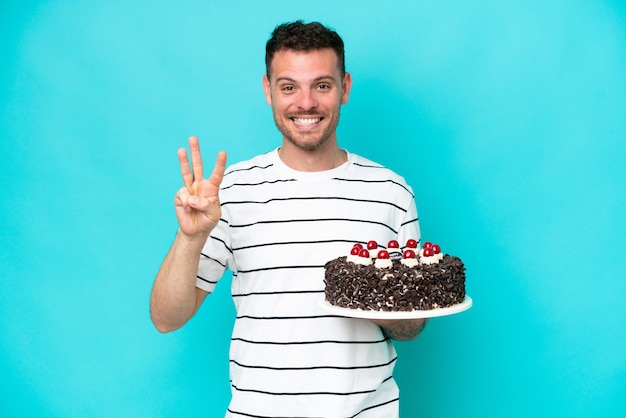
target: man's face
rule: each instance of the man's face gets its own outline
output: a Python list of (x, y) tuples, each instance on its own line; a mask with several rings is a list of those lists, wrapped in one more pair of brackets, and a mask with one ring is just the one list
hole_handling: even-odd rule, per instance
[(351, 78), (349, 72), (342, 78), (334, 50), (327, 48), (309, 51), (281, 50), (275, 54), (271, 63), (271, 80), (264, 76), (263, 83), (267, 103), (271, 105), (275, 122), (284, 139), (299, 148), (310, 152), (321, 148), (330, 141), (336, 141), (336, 128), (339, 122), (340, 106), (348, 101), (351, 84)]

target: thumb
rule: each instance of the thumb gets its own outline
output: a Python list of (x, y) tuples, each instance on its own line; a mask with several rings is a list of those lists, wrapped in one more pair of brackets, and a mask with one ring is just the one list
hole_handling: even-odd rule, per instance
[(206, 199), (202, 199), (196, 195), (192, 195), (188, 197), (188, 205), (195, 209), (200, 210), (202, 206), (202, 201)]
[(218, 201), (217, 197), (203, 197), (195, 195), (191, 195), (188, 200), (189, 206), (196, 210), (201, 211), (207, 211), (210, 207), (210, 206)]

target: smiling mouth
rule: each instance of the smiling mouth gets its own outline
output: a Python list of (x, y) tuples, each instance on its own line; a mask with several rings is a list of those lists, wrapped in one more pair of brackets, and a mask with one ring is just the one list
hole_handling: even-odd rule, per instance
[(309, 126), (320, 122), (323, 119), (320, 117), (310, 118), (306, 118), (294, 117), (290, 119), (295, 123), (299, 125)]

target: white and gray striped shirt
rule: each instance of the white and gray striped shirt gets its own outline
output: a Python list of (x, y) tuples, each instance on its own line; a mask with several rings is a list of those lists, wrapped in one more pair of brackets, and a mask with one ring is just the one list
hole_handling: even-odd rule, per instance
[(357, 155), (348, 153), (348, 162), (332, 170), (320, 172), (299, 172), (286, 167), (275, 150), (229, 167), (221, 186), (222, 219), (207, 241), (200, 258), (197, 286), (211, 293), (227, 267), (233, 272), (232, 293), (237, 313), (230, 349), (230, 370), (232, 397), (227, 416), (238, 417), (397, 417), (399, 392), (392, 375), (396, 359), (394, 347), (377, 326), (367, 320), (344, 318), (329, 314), (319, 305), (324, 298), (323, 267), (326, 261), (348, 253), (353, 243), (374, 240), (385, 246), (390, 239), (397, 239), (401, 244), (409, 238), (419, 239), (419, 229), (413, 193), (402, 177), (390, 170)]

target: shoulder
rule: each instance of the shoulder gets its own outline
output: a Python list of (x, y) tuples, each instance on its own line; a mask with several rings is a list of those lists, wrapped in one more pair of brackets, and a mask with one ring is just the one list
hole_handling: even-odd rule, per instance
[(388, 168), (374, 161), (356, 154), (350, 153), (351, 171), (353, 175), (365, 180), (371, 180), (388, 181), (396, 184), (412, 192), (410, 187), (403, 176)]
[(224, 175), (233, 175), (233, 173), (237, 173), (249, 171), (257, 169), (264, 169), (275, 164), (272, 156), (275, 151), (270, 151), (270, 152), (263, 154), (258, 155), (252, 158), (235, 163), (227, 167)]
[(235, 163), (227, 167), (222, 184), (231, 184), (237, 181), (241, 181), (243, 179), (254, 178), (258, 178), (272, 169), (275, 163), (273, 156), (276, 150), (258, 155), (252, 158)]

